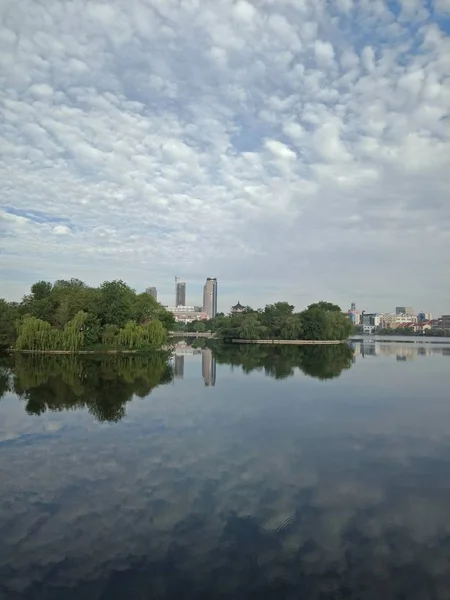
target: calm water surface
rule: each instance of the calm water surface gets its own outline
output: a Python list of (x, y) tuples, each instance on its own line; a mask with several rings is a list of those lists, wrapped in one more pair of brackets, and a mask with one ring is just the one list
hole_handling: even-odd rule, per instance
[(195, 350), (181, 345), (173, 356), (78, 359), (71, 357), (17, 357), (0, 360), (0, 599), (89, 599), (182, 599), (449, 600), (450, 591), (450, 346), (370, 342), (338, 347), (270, 348), (251, 347)]

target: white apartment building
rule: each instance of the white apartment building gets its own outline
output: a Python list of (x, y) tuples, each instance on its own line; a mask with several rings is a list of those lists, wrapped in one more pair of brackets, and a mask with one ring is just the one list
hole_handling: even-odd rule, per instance
[(189, 323), (198, 320), (204, 320), (208, 319), (208, 314), (204, 311), (199, 311), (198, 307), (192, 306), (178, 306), (174, 307), (164, 307), (175, 316), (175, 322)]
[(402, 313), (402, 314), (385, 313), (385, 314), (380, 315), (380, 328), (390, 328), (394, 329), (400, 326), (404, 325), (408, 323), (417, 323), (418, 319), (416, 315)]

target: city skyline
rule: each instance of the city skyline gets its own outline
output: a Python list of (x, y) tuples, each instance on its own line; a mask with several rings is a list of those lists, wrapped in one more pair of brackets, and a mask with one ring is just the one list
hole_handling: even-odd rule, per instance
[(173, 304), (173, 282), (167, 274), (180, 274), (191, 286), (204, 285), (198, 275), (213, 274), (220, 282), (219, 310), (226, 311), (239, 300), (253, 306), (285, 300), (300, 308), (323, 298), (346, 308), (353, 297), (372, 310), (386, 311), (407, 297), (416, 310), (449, 313), (450, 202), (450, 130), (447, 125), (449, 87), (447, 57), (450, 51), (448, 0), (293, 1), (235, 0), (192, 2), (138, 0), (134, 2), (85, 0), (34, 2), (15, 0), (0, 17), (2, 66), (0, 77), (2, 102), (0, 178), (4, 182), (0, 212), (0, 296), (18, 301), (35, 281), (76, 277), (91, 285), (118, 278), (143, 291), (143, 280), (156, 287), (163, 303)]

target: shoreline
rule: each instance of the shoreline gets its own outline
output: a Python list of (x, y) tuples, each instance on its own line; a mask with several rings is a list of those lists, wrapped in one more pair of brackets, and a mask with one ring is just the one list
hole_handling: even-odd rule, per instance
[(252, 340), (232, 339), (230, 343), (239, 344), (256, 344), (279, 345), (331, 345), (342, 344), (347, 342), (347, 340), (286, 340), (270, 339)]

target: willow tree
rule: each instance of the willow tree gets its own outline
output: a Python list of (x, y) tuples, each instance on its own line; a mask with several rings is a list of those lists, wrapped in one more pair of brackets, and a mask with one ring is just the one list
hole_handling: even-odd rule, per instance
[(128, 321), (123, 328), (121, 328), (117, 336), (117, 341), (119, 346), (129, 349), (136, 349), (143, 348), (146, 344), (143, 327), (139, 326), (136, 322), (132, 321)]
[(84, 333), (85, 325), (88, 315), (88, 314), (83, 311), (79, 311), (65, 326), (62, 332), (62, 345), (64, 350), (75, 352), (83, 348), (84, 342)]
[(160, 347), (166, 340), (167, 336), (167, 332), (161, 321), (155, 319), (149, 322), (143, 327), (144, 331), (145, 339), (148, 345)]
[(117, 343), (117, 338), (119, 329), (116, 325), (108, 324), (103, 328), (102, 337), (102, 343), (107, 346), (115, 346)]
[(21, 350), (44, 351), (53, 349), (53, 345), (55, 340), (54, 331), (49, 323), (33, 316), (25, 316), (20, 322), (18, 326), (18, 336), (16, 342), (16, 348)]

